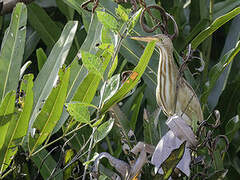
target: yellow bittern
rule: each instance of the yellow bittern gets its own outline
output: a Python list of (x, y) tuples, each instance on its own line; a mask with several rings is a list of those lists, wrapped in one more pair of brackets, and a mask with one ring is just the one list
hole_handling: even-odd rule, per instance
[(175, 64), (173, 56), (173, 45), (171, 39), (167, 36), (163, 34), (159, 34), (159, 35), (143, 37), (131, 37), (131, 39), (148, 42), (155, 40), (160, 53), (157, 81), (156, 95), (156, 99), (158, 104), (162, 109), (167, 116), (172, 116), (175, 114), (180, 115), (190, 125), (196, 124), (197, 121), (203, 121), (203, 116), (199, 100), (196, 94), (191, 86), (187, 82), (183, 77), (180, 77), (180, 74), (176, 64)]

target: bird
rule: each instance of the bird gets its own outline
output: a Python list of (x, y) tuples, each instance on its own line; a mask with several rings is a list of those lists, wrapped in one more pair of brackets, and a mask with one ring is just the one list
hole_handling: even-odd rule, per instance
[(198, 98), (196, 94), (190, 84), (181, 76), (178, 68), (174, 61), (173, 52), (174, 49), (172, 41), (167, 35), (163, 34), (160, 34), (152, 36), (145, 36), (131, 37), (131, 39), (145, 42), (156, 41), (156, 47), (158, 48), (160, 56), (159, 57), (159, 61), (157, 78), (156, 97), (157, 104), (161, 107), (163, 111), (166, 116), (170, 117), (174, 115), (178, 115), (182, 117), (191, 127), (196, 127), (197, 123), (203, 121), (203, 115), (200, 103)]

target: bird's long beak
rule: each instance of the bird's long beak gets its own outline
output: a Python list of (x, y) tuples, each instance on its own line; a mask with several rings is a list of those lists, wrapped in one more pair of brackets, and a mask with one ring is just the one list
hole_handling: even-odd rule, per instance
[(131, 39), (140, 41), (149, 42), (155, 40), (157, 41), (159, 39), (157, 37), (151, 36), (144, 36), (146, 37), (142, 36), (137, 36), (139, 37), (130, 37)]

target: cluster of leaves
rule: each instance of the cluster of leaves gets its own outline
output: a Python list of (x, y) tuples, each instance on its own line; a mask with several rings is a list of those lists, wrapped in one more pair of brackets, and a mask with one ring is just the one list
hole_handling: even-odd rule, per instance
[[(155, 92), (157, 81), (157, 69), (159, 52), (155, 48), (155, 42), (149, 43), (144, 50), (143, 45), (128, 38), (128, 35), (135, 36), (145, 35), (138, 22), (141, 9), (134, 13), (130, 9), (130, 3), (120, 5), (113, 1), (107, 0), (100, 0), (99, 5), (94, 14), (86, 11), (80, 7), (84, 0), (64, 0), (36, 1), (26, 6), (19, 2), (11, 15), (1, 16), (1, 23), (0, 88), (0, 177), (12, 179), (24, 175), (31, 179), (36, 177), (39, 168), (41, 178), (68, 179), (76, 175), (81, 176), (81, 171), (74, 174), (74, 168), (85, 163), (85, 174), (94, 153), (107, 151), (116, 158), (124, 158), (120, 139), (123, 139), (130, 148), (135, 145), (138, 141), (143, 140), (147, 143), (155, 145), (166, 132), (165, 117), (158, 109), (155, 98)], [(222, 115), (221, 119), (222, 123), (218, 132), (227, 136), (230, 143), (229, 151), (223, 158), (214, 158), (215, 166), (207, 173), (212, 173), (218, 170), (228, 169), (230, 179), (240, 175), (239, 158), (239, 117), (240, 113), (239, 92), (240, 77), (239, 70), (239, 62), (233, 61), (240, 49), (239, 37), (240, 9), (238, 0), (232, 0), (218, 1), (207, 6), (207, 0), (193, 1), (189, 4), (179, 0), (172, 2), (162, 2), (162, 6), (175, 18), (180, 30), (179, 37), (174, 41), (175, 55), (177, 61), (180, 65), (183, 61), (179, 54), (190, 42), (194, 50), (198, 48), (201, 56), (205, 63), (205, 68), (201, 75), (194, 79), (191, 68), (185, 71), (185, 77), (200, 96), (206, 119), (216, 107)], [(130, 70), (129, 76), (121, 79), (120, 73)], [(134, 131), (135, 140), (130, 140), (129, 134), (130, 130)], [(145, 19), (148, 25), (152, 25), (152, 20), (148, 15)], [(148, 179), (151, 175), (148, 169), (142, 175)], [(148, 0), (146, 5), (160, 3), (153, 0)], [(61, 153), (52, 153), (58, 145)], [(207, 150), (203, 150), (201, 154), (209, 158)], [(102, 168), (101, 173), (105, 173), (104, 178), (109, 174)], [(225, 42), (224, 47), (215, 40)], [(144, 119), (144, 110), (148, 115)], [(224, 37), (218, 37), (221, 32)], [(18, 160), (22, 155), (24, 160)], [(198, 173), (197, 167), (193, 172)]]

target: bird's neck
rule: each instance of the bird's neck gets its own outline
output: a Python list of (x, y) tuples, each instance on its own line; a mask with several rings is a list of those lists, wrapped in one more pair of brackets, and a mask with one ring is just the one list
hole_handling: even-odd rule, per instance
[(162, 69), (162, 72), (157, 71), (159, 72), (158, 73), (166, 72), (169, 66), (170, 67), (171, 65), (173, 72), (170, 73), (178, 73), (178, 69), (174, 61), (173, 55), (173, 51), (170, 49), (168, 49), (164, 47), (159, 47), (160, 56), (159, 59), (159, 70)]

